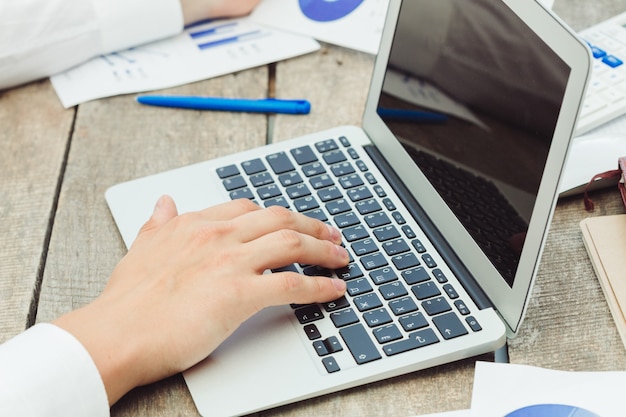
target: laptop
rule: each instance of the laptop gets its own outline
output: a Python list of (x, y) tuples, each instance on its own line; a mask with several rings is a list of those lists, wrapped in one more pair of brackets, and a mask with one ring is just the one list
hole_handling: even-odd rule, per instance
[(279, 306), (265, 309), (246, 322), (210, 356), (183, 374), (199, 413), (214, 416), (243, 415), (497, 350), (520, 329), (557, 197), (558, 186), (589, 73), (590, 52), (564, 23), (534, 0), (391, 0), (361, 126), (343, 126), (115, 185), (105, 192), (108, 205), (125, 243), (129, 247), (161, 194), (172, 195), (181, 212), (200, 209), (235, 198), (250, 198), (261, 206), (282, 205), (338, 226), (353, 260), (348, 267), (333, 271), (309, 265), (288, 265), (284, 268), (312, 275), (335, 275), (347, 281), (348, 293), (341, 299), (325, 304)]

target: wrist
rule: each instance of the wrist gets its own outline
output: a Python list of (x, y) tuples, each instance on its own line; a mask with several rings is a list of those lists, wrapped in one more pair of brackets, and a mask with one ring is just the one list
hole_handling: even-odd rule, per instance
[(127, 326), (123, 317), (113, 317), (109, 314), (99, 311), (99, 299), (91, 304), (68, 313), (58, 319), (53, 323), (73, 335), (83, 346), (88, 352), (97, 368), (105, 387), (110, 407), (130, 390), (141, 384), (141, 375), (137, 370), (137, 365), (140, 357), (135, 338), (125, 338), (122, 336), (129, 333), (123, 329)]

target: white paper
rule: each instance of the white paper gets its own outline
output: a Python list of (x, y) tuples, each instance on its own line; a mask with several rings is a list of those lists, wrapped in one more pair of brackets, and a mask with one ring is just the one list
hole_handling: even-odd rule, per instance
[(456, 411), (443, 412), (441, 413), (424, 415), (416, 416), (415, 417), (471, 417), (470, 410), (458, 410)]
[(471, 410), (471, 417), (503, 417), (512, 412), (526, 406), (538, 404), (563, 404), (585, 409), (602, 417), (623, 417), (626, 404), (624, 393), (626, 393), (626, 372), (576, 372), (558, 371), (523, 365), (477, 362), (475, 372)]
[(248, 17), (239, 19), (217, 20), (191, 26), (178, 36), (127, 50), (95, 58), (83, 64), (51, 78), (55, 90), (65, 108), (91, 100), (110, 96), (166, 88), (206, 79), (286, 59), (319, 50), (319, 44), (310, 38), (266, 27), (251, 21)]
[(250, 15), (252, 20), (270, 26), (313, 37), (322, 41), (376, 55), (379, 46), (388, 6), (390, 0), (263, 0)]

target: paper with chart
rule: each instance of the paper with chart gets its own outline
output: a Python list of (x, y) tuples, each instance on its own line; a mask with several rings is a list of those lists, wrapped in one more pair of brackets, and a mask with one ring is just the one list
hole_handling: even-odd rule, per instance
[(51, 78), (52, 84), (63, 105), (67, 108), (90, 100), (117, 95), (166, 88), (206, 79), (286, 59), (318, 50), (320, 45), (312, 38), (270, 28), (253, 22), (248, 18), (217, 20), (196, 24), (188, 28), (181, 34), (175, 37), (95, 58), (83, 64)]
[(390, 0), (263, 0), (256, 8), (251, 15), (252, 20), (273, 27), (313, 37), (318, 40), (373, 54), (377, 54), (388, 6)]
[(626, 404), (623, 398), (626, 391), (626, 373), (618, 371), (612, 372), (581, 372), (559, 371), (523, 365), (492, 363), (478, 361), (476, 365), (471, 408), (471, 416), (480, 417), (531, 416), (536, 414), (517, 412), (522, 408), (530, 406), (555, 404), (581, 411), (574, 414), (561, 414), (585, 417), (623, 417)]

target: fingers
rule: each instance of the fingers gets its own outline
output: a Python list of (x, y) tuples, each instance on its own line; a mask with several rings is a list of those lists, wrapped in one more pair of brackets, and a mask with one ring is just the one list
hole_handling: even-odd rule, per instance
[(328, 226), (323, 222), (289, 210), (282, 207), (275, 206), (261, 210), (250, 212), (237, 218), (236, 221), (238, 226), (238, 238), (243, 242), (247, 242), (272, 233), (282, 230), (294, 230), (307, 235), (320, 239), (329, 240), (337, 244), (341, 243), (341, 235), (339, 231), (332, 227)]
[(253, 282), (254, 287), (254, 297), (261, 303), (260, 308), (276, 305), (280, 305), (293, 303), (300, 304), (305, 304), (319, 302), (326, 302), (338, 299), (345, 294), (346, 288), (346, 284), (342, 279), (310, 276), (306, 276), (291, 272), (283, 272), (263, 275), (262, 278)]
[(249, 199), (237, 199), (213, 206), (212, 206), (198, 213), (207, 220), (212, 221), (221, 221), (234, 219), (251, 212), (261, 211), (263, 209)]
[(247, 244), (245, 252), (239, 255), (243, 262), (259, 273), (267, 269), (272, 269), (295, 263), (317, 265), (333, 269), (344, 267), (349, 261), (349, 256), (347, 250), (339, 245), (327, 240), (321, 240), (311, 236), (291, 230), (282, 230), (277, 232), (265, 235)]

